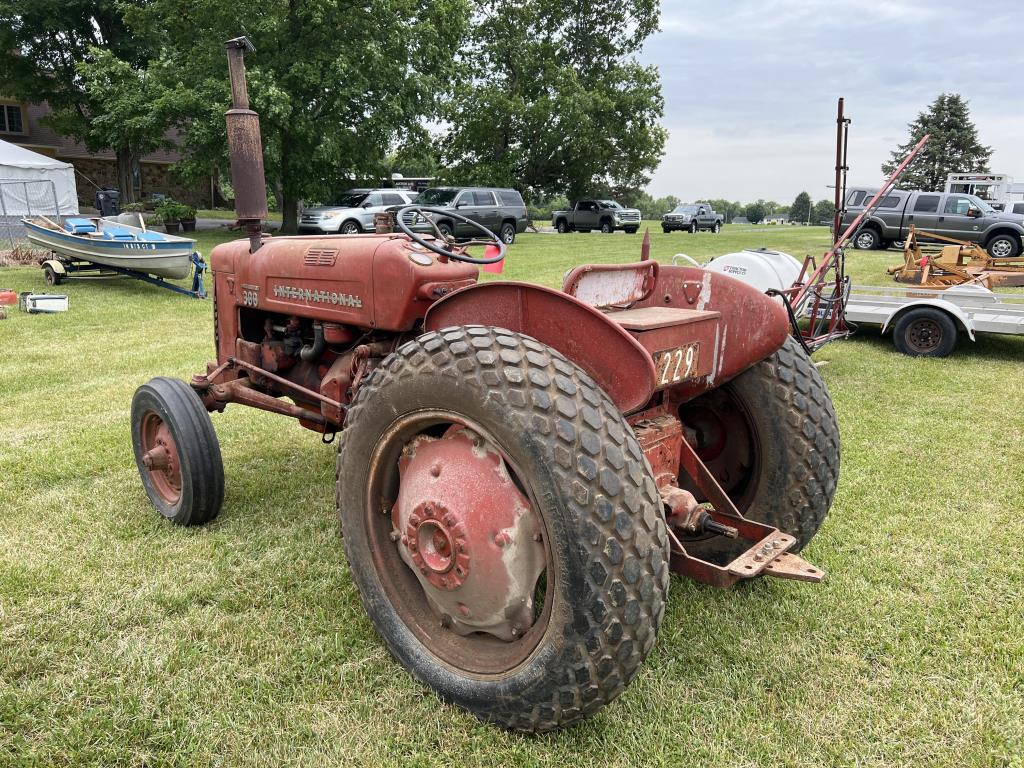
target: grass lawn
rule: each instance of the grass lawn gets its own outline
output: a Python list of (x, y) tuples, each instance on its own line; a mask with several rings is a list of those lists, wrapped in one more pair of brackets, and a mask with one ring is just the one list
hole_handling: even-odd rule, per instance
[[(390, 659), (366, 618), (344, 560), (334, 512), (334, 449), (289, 420), (236, 406), (214, 417), (224, 457), (228, 488), (221, 516), (206, 528), (181, 529), (162, 521), (149, 505), (132, 460), (128, 413), (133, 390), (153, 375), (188, 377), (213, 356), (211, 305), (128, 280), (66, 283), (71, 309), (65, 315), (29, 316), (14, 310), (0, 325), (0, 765), (545, 765), (741, 766), (1020, 765), (1024, 757), (1024, 375), (1024, 338), (984, 337), (944, 360), (909, 359), (873, 330), (817, 352), (842, 425), (842, 477), (832, 513), (805, 554), (830, 573), (820, 586), (766, 579), (725, 592), (674, 577), (664, 623), (653, 653), (627, 692), (597, 716), (569, 730), (538, 738), (499, 731), (439, 702)], [(557, 285), (566, 269), (584, 261), (636, 260), (642, 236), (527, 234), (511, 249), (504, 277)], [(652, 252), (662, 261), (681, 250), (696, 258), (761, 244), (802, 255), (827, 247), (826, 229), (727, 227), (720, 236), (652, 233)], [(899, 253), (854, 253), (848, 263), (856, 281), (885, 283), (884, 267), (899, 261)], [(44, 290), (41, 272), (28, 267), (0, 271), (0, 288)], [(225, 233), (198, 233), (204, 254)]]

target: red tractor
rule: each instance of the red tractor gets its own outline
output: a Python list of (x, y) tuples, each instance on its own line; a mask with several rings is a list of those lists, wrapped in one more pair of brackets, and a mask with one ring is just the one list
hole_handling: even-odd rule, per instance
[[(501, 726), (530, 731), (551, 730), (592, 714), (624, 690), (651, 649), (665, 609), (670, 569), (720, 587), (763, 574), (818, 582), (823, 573), (795, 554), (812, 538), (829, 510), (839, 473), (839, 433), (828, 391), (806, 353), (791, 337), (784, 305), (723, 274), (646, 260), (631, 264), (580, 266), (568, 273), (561, 291), (521, 282), (478, 282), (478, 264), (504, 258), (505, 244), (484, 229), (481, 240), (462, 244), (411, 230), (412, 217), (431, 218), (429, 209), (406, 207), (395, 216), (398, 233), (270, 238), (259, 232), (265, 201), (258, 117), (247, 108), (242, 39), (228, 43), (234, 105), (227, 118), (239, 219), (251, 236), (213, 249), (216, 361), (189, 382), (157, 377), (138, 389), (132, 403), (133, 446), (143, 484), (156, 510), (175, 523), (192, 526), (213, 520), (221, 508), (225, 476), (210, 413), (235, 402), (292, 417), (327, 439), (338, 432), (337, 505), (349, 568), (373, 624), (398, 662), (445, 699)], [(469, 254), (483, 242), (484, 260)]]

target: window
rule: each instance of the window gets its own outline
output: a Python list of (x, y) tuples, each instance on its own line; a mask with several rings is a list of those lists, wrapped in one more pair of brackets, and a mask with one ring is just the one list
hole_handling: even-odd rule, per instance
[(396, 205), (404, 205), (408, 203), (402, 195), (391, 193), (382, 193), (383, 205), (389, 206)]
[(363, 204), (368, 207), (373, 206), (382, 206), (382, 195), (378, 193), (368, 194)]
[(881, 208), (897, 208), (902, 199), (899, 195), (888, 195), (882, 199), (878, 205)]
[(947, 199), (944, 208), (944, 213), (966, 216), (971, 205), (970, 199), (964, 196), (950, 195)]
[(497, 195), (501, 205), (510, 206), (525, 206), (521, 194), (514, 190), (498, 190)]
[(21, 105), (9, 104), (0, 104), (0, 132), (13, 133), (25, 133)]
[(595, 211), (597, 208), (597, 204), (592, 201), (583, 201), (578, 204), (578, 209), (581, 211)]
[(1014, 203), (1010, 212), (1016, 214), (1024, 214), (1024, 201), (1019, 203)]
[(861, 205), (865, 198), (866, 192), (861, 190), (856, 190), (850, 194), (847, 201), (847, 205), (851, 207), (857, 207)]
[(495, 199), (492, 192), (478, 190), (473, 192), (473, 204), (476, 206), (495, 206)]
[(926, 213), (937, 212), (940, 198), (940, 195), (920, 195), (915, 204), (914, 211), (920, 213)]

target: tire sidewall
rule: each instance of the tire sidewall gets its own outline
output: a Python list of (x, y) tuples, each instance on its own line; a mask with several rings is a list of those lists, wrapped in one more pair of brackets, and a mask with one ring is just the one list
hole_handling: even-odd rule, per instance
[[(909, 356), (918, 357), (947, 357), (954, 351), (958, 335), (955, 321), (947, 314), (941, 310), (923, 307), (908, 311), (899, 317), (893, 328), (893, 341), (898, 351)], [(941, 327), (942, 333), (942, 338), (939, 344), (929, 352), (921, 352), (914, 349), (907, 340), (907, 334), (914, 323), (924, 319), (931, 319)]]
[[(1007, 234), (999, 234), (992, 238), (986, 247), (987, 252), (994, 258), (1012, 258), (1019, 254), (1020, 250), (1020, 239)], [(992, 252), (999, 241), (1009, 241), (1009, 252), (1002, 256), (997, 256)]]
[[(180, 517), (182, 511), (190, 508), (193, 500), (193, 491), (190, 481), (192, 474), (191, 457), (187, 452), (182, 450), (183, 438), (177, 420), (172, 417), (162, 400), (148, 384), (139, 389), (132, 401), (131, 416), (133, 451), (141, 479), (152, 504), (163, 517), (174, 522), (181, 522)], [(143, 461), (141, 430), (142, 416), (148, 412), (155, 412), (167, 426), (176, 444), (178, 457), (181, 464), (181, 494), (176, 504), (170, 506), (151, 483), (149, 472)]]
[[(854, 238), (854, 247), (858, 250), (872, 250), (877, 249), (880, 242), (880, 238), (874, 228), (868, 227), (857, 233)], [(862, 244), (862, 237), (865, 238), (863, 242), (867, 243), (870, 237), (870, 244)]]
[(514, 244), (516, 237), (516, 231), (514, 225), (507, 222), (500, 227), (500, 237), (505, 244), (508, 245)]
[(344, 222), (339, 229), (339, 234), (360, 234), (360, 226), (355, 222), (350, 220)]

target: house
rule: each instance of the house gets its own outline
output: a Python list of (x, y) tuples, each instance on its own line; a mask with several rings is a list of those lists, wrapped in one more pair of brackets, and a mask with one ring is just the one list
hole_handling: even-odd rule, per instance
[(750, 224), (749, 220), (744, 216), (737, 216), (732, 219), (731, 223), (733, 224), (746, 225)]
[[(72, 164), (76, 171), (79, 205), (92, 207), (96, 188), (118, 188), (118, 180), (116, 156), (113, 151), (90, 152), (82, 145), (67, 137), (58, 134), (44, 124), (42, 119), (51, 113), (47, 103), (27, 104), (0, 97), (0, 139), (20, 145), (32, 151)], [(134, 183), (136, 199), (158, 194), (167, 195), (181, 202), (198, 207), (211, 207), (210, 202), (212, 185), (208, 183), (185, 185), (172, 175), (172, 165), (181, 159), (181, 154), (174, 150), (158, 150), (142, 157)]]
[(784, 225), (789, 223), (789, 215), (786, 213), (772, 213), (767, 215), (766, 215), (762, 222), (763, 224), (776, 225)]

